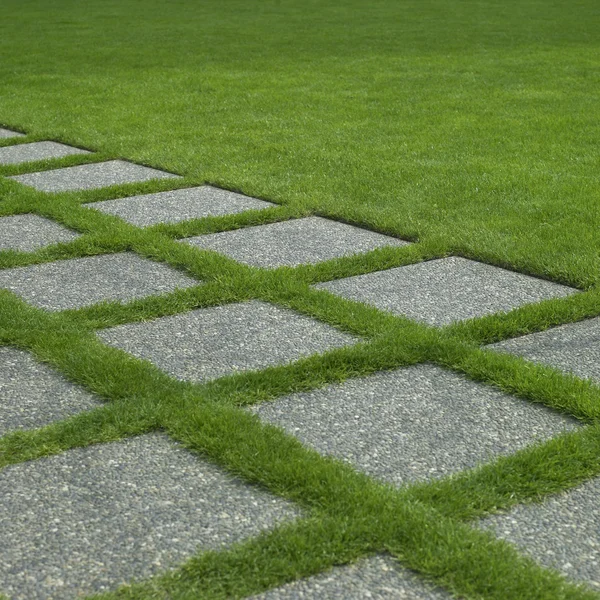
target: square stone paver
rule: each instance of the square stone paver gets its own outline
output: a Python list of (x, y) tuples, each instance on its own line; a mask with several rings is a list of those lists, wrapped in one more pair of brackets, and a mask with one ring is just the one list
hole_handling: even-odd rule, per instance
[(32, 214), (19, 215), (0, 217), (0, 251), (7, 250), (13, 250), (27, 252), (33, 251), (48, 245), (63, 242), (70, 242), (81, 236), (80, 235), (51, 220)]
[(37, 362), (29, 353), (10, 347), (0, 347), (0, 436), (14, 429), (28, 429), (41, 427), (55, 421), (69, 417), (79, 412), (95, 408), (101, 405), (96, 398), (81, 388), (69, 382), (47, 365)]
[(266, 303), (254, 301), (201, 309), (178, 315), (161, 318), (148, 322), (127, 324), (96, 333), (105, 343), (122, 349), (140, 358), (147, 359), (172, 376), (184, 380), (199, 381), (212, 379), (242, 371), (263, 369), (269, 366), (285, 364), (312, 354), (355, 343), (357, 339), (309, 317)]
[(189, 188), (86, 204), (86, 207), (119, 217), (132, 224), (142, 227), (150, 226), (160, 223), (173, 223), (213, 216), (222, 216), (250, 210), (258, 210), (276, 206), (274, 204), (232, 192), (208, 186), (203, 186), (194, 188)]
[(552, 298), (565, 297), (578, 291), (572, 288), (460, 257), (449, 257), (319, 284), (314, 287), (328, 290), (345, 298), (373, 305), (378, 308), (432, 325), (439, 326), (462, 320), (511, 310), (526, 304)]
[(596, 478), (571, 491), (548, 498), (543, 503), (518, 506), (510, 512), (496, 515), (483, 519), (479, 524), (484, 528), (491, 529), (499, 537), (513, 543), (527, 554), (545, 566), (554, 568), (573, 580), (585, 583), (600, 592), (600, 512), (597, 507), (600, 496), (600, 478)]
[(12, 179), (41, 191), (48, 192), (58, 192), (95, 189), (120, 184), (142, 182), (158, 179), (178, 179), (180, 176), (140, 165), (120, 160), (115, 160), (106, 162), (88, 164), (9, 177)]
[(78, 308), (104, 301), (128, 301), (152, 295), (163, 294), (174, 290), (199, 285), (198, 281), (194, 280), (164, 264), (154, 262), (140, 257), (132, 253), (120, 253), (65, 260), (23, 267), (0, 270), (0, 288), (8, 289), (37, 307), (53, 311)]
[(16, 145), (0, 148), (0, 165), (10, 165), (55, 158), (60, 158), (72, 155), (89, 154), (91, 153), (88, 151), (51, 141), (41, 141)]
[(18, 137), (25, 137), (25, 134), (18, 132), (13, 131), (0, 127), (0, 139), (4, 139)]
[(269, 268), (284, 266), (295, 266), (307, 263), (316, 263), (335, 258), (363, 253), (385, 246), (403, 246), (409, 243), (398, 239), (335, 221), (317, 217), (309, 217), (281, 222), (206, 235), (190, 238), (182, 241), (198, 248), (217, 251), (240, 262), (253, 266)]
[(592, 379), (600, 384), (600, 317), (579, 322), (564, 325), (536, 333), (490, 345), (486, 348), (518, 355), (535, 362), (545, 364), (574, 374), (579, 377)]
[(177, 566), (199, 550), (219, 549), (300, 515), (292, 505), (245, 484), (188, 452), (161, 435), (151, 434), (119, 442), (74, 449), (59, 455), (7, 467), (0, 474), (0, 496), (3, 502), (0, 517), (0, 591), (12, 598), (38, 600), (79, 598), (86, 594), (112, 589), (133, 579), (142, 579)]
[(513, 397), (486, 385), (479, 384), (459, 375), (432, 365), (418, 365), (348, 381), (310, 392), (296, 394), (250, 408), (262, 420), (279, 426), (322, 454), (337, 457), (378, 478), (397, 485), (416, 480), (436, 478), (478, 465), (500, 455), (510, 454), (532, 443), (578, 427), (576, 421), (544, 407)]
[(291, 583), (257, 596), (253, 596), (254, 600), (344, 600), (359, 599), (382, 600), (441, 600), (450, 599), (450, 595), (443, 590), (424, 582), (414, 573), (402, 567), (389, 556), (373, 556), (351, 565), (336, 567), (325, 573)]

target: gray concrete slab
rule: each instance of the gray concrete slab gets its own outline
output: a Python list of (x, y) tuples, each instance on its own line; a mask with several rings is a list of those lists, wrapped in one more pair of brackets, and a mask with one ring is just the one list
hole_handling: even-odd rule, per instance
[(492, 530), (497, 536), (514, 544), (526, 554), (548, 567), (557, 569), (571, 579), (585, 583), (600, 592), (600, 512), (597, 507), (600, 496), (600, 478), (596, 478), (571, 491), (551, 497), (539, 504), (521, 505), (509, 512), (489, 517), (479, 522), (481, 527)]
[(582, 378), (590, 378), (600, 383), (600, 317), (579, 322), (560, 326), (540, 332), (508, 340), (487, 346), (487, 348), (518, 355), (534, 362), (545, 364), (576, 375)]
[(13, 250), (27, 252), (33, 251), (48, 245), (62, 242), (66, 243), (75, 240), (80, 235), (51, 220), (32, 214), (19, 215), (0, 217), (0, 251), (7, 250)]
[(313, 264), (335, 258), (364, 253), (385, 246), (404, 246), (409, 242), (335, 221), (317, 217), (309, 217), (270, 224), (190, 238), (182, 241), (196, 247), (220, 252), (240, 262), (253, 266), (268, 268), (284, 266), (295, 266), (309, 263)]
[(181, 177), (170, 173), (120, 160), (114, 160), (105, 162), (88, 164), (9, 177), (23, 184), (45, 192), (58, 192), (95, 189), (120, 184), (142, 182), (158, 179), (177, 179)]
[(72, 155), (91, 154), (88, 151), (52, 141), (43, 141), (16, 145), (0, 148), (0, 165), (10, 165), (55, 158), (61, 158)]
[(254, 600), (342, 600), (361, 599), (384, 600), (443, 600), (451, 597), (447, 592), (424, 582), (413, 572), (401, 567), (398, 562), (388, 556), (373, 556), (351, 565), (336, 567), (325, 573), (306, 579), (297, 581), (254, 597)]
[(197, 286), (199, 282), (161, 263), (156, 263), (128, 252), (65, 260), (23, 267), (0, 270), (0, 288), (8, 289), (37, 307), (52, 311), (78, 308), (104, 301), (130, 301), (138, 298), (170, 292), (178, 288)]
[(381, 309), (431, 325), (439, 326), (462, 320), (511, 310), (526, 304), (552, 298), (564, 297), (577, 292), (577, 290), (551, 282), (459, 257), (450, 257), (318, 284), (314, 287), (328, 290), (342, 297), (376, 306)]
[(424, 364), (376, 374), (305, 393), (295, 394), (250, 408), (264, 421), (280, 426), (302, 442), (323, 454), (344, 460), (370, 475), (396, 485), (441, 477), (488, 461), (497, 456), (509, 454), (536, 441), (547, 439), (561, 432), (579, 427), (577, 422), (541, 406), (524, 401), (435, 366)]
[(151, 194), (85, 204), (86, 207), (119, 217), (132, 224), (142, 227), (150, 226), (160, 223), (173, 223), (213, 216), (221, 216), (239, 213), (250, 210), (259, 210), (276, 206), (274, 204), (210, 186), (201, 186)]
[(0, 127), (0, 139), (12, 138), (17, 137), (25, 137), (25, 134)]
[(161, 435), (152, 434), (119, 442), (71, 450), (60, 455), (7, 467), (0, 474), (0, 496), (3, 502), (0, 517), (0, 589), (11, 598), (38, 600), (79, 598), (86, 594), (107, 591), (133, 579), (142, 579), (177, 566), (198, 550), (219, 549), (300, 515), (293, 506), (229, 476), (216, 467), (194, 456)]
[(200, 381), (212, 379), (242, 371), (263, 369), (269, 366), (285, 364), (312, 354), (355, 343), (359, 340), (306, 316), (264, 302), (253, 301), (201, 309), (148, 322), (127, 324), (96, 333), (105, 343), (122, 349), (140, 358), (147, 359), (172, 376), (183, 380)]
[(74, 415), (79, 412), (95, 408), (100, 405), (99, 400), (81, 388), (70, 383), (47, 365), (37, 362), (29, 353), (10, 347), (0, 347), (0, 436), (12, 430), (37, 428)]

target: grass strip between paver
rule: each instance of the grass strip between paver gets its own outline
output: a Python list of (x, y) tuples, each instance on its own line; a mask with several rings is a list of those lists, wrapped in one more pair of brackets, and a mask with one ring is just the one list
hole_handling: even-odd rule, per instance
[[(465, 521), (565, 490), (600, 473), (599, 387), (591, 383), (515, 357), (481, 349), (479, 345), (600, 314), (600, 294), (595, 290), (514, 310), (507, 314), (486, 317), (436, 330), (309, 287), (312, 283), (414, 263), (448, 254), (449, 250), (434, 242), (372, 251), (368, 255), (332, 260), (322, 264), (266, 271), (247, 267), (213, 252), (200, 251), (178, 242), (178, 238), (304, 216), (305, 210), (280, 207), (243, 214), (140, 229), (113, 217), (82, 207), (82, 203), (199, 184), (188, 180), (126, 185), (80, 193), (43, 194), (0, 179), (0, 215), (33, 212), (53, 219), (85, 235), (69, 244), (58, 244), (32, 253), (0, 252), (0, 269), (104, 253), (130, 251), (166, 263), (198, 279), (198, 286), (124, 304), (110, 303), (52, 314), (30, 307), (11, 293), (0, 291), (0, 344), (26, 349), (70, 379), (108, 401), (104, 406), (37, 430), (13, 432), (0, 438), (1, 467), (95, 443), (102, 443), (161, 429), (193, 451), (245, 479), (308, 509), (308, 518), (278, 528), (225, 551), (201, 553), (176, 570), (100, 597), (105, 598), (207, 598), (242, 597), (374, 552), (390, 551), (406, 565), (457, 594), (473, 598), (586, 598), (599, 597), (518, 554), (510, 545), (468, 525)], [(540, 402), (590, 424), (577, 432), (566, 434), (448, 478), (398, 489), (373, 481), (337, 460), (322, 457), (292, 437), (243, 410), (243, 406), (358, 376), (426, 361), (433, 362), (535, 402)], [(362, 343), (259, 372), (242, 373), (203, 384), (178, 382), (149, 363), (99, 343), (94, 330), (254, 298), (282, 305), (364, 338)], [(69, 157), (51, 165), (80, 164), (82, 157)]]

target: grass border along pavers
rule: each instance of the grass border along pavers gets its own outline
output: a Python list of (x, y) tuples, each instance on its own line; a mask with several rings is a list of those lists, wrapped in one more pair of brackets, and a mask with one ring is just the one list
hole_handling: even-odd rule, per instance
[[(101, 598), (216, 598), (243, 597), (375, 552), (390, 552), (405, 565), (463, 598), (598, 598), (597, 594), (520, 555), (514, 548), (467, 522), (521, 502), (537, 501), (600, 474), (600, 388), (594, 384), (515, 357), (480, 349), (480, 345), (600, 314), (600, 294), (592, 289), (567, 297), (436, 329), (313, 289), (310, 284), (446, 256), (452, 249), (420, 243), (310, 265), (266, 271), (245, 266), (212, 252), (201, 251), (177, 242), (178, 238), (304, 216), (308, 212), (281, 206), (259, 211), (141, 229), (106, 214), (84, 208), (82, 203), (205, 183), (186, 179), (132, 184), (79, 193), (44, 194), (0, 178), (0, 215), (32, 213), (51, 218), (82, 234), (79, 239), (29, 253), (0, 252), (0, 269), (90, 255), (128, 251), (171, 265), (198, 280), (198, 286), (124, 304), (107, 302), (83, 309), (49, 313), (31, 307), (9, 292), (0, 291), (0, 344), (23, 348), (106, 401), (102, 407), (36, 430), (14, 432), (0, 438), (0, 466), (6, 466), (79, 447), (159, 430), (252, 484), (297, 503), (307, 511), (307, 517), (220, 552), (201, 552), (176, 570), (96, 597)], [(246, 405), (358, 376), (427, 360), (534, 402), (539, 402), (582, 420), (587, 426), (479, 467), (441, 480), (396, 489), (377, 482), (341, 463), (303, 447), (298, 441), (243, 410)], [(191, 309), (256, 298), (288, 307), (363, 338), (362, 343), (259, 372), (242, 373), (203, 384), (176, 381), (149, 364), (100, 343), (93, 333), (96, 329), (184, 312)], [(52, 162), (53, 167), (84, 162), (79, 158)], [(19, 169), (4, 169), (3, 174), (15, 174)]]

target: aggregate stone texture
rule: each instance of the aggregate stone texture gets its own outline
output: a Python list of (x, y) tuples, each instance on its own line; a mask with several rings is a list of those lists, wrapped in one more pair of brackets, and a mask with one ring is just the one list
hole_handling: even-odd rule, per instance
[(59, 158), (74, 155), (88, 154), (91, 152), (52, 141), (41, 141), (16, 145), (0, 148), (0, 165), (10, 165), (41, 160)]
[(271, 268), (321, 262), (326, 260), (363, 253), (385, 246), (405, 246), (408, 242), (346, 224), (318, 217), (309, 217), (189, 238), (183, 241), (199, 248), (217, 251), (245, 264), (258, 267)]
[(503, 352), (519, 355), (534, 362), (542, 363), (574, 374), (582, 378), (590, 378), (600, 383), (600, 317), (575, 323), (567, 324), (541, 332), (528, 335), (487, 346), (488, 349), (496, 349)]
[(57, 261), (25, 267), (0, 270), (0, 288), (8, 289), (37, 307), (52, 311), (78, 308), (91, 305), (102, 301), (128, 301), (152, 295), (167, 293), (179, 288), (197, 286), (199, 282), (163, 264), (144, 259), (132, 253), (120, 253)]
[(538, 302), (547, 299), (564, 297), (577, 292), (575, 289), (500, 268), (459, 257), (450, 257), (318, 284), (314, 287), (327, 290), (345, 298), (373, 305), (381, 309), (431, 325), (442, 326), (453, 322), (511, 310), (526, 304)]
[(0, 347), (0, 436), (15, 429), (30, 429), (44, 426), (54, 421), (72, 416), (80, 412), (98, 407), (100, 403), (96, 398), (81, 388), (70, 383), (48, 366), (37, 361), (28, 353), (11, 347)]
[(69, 242), (79, 237), (79, 234), (75, 233), (55, 222), (37, 215), (29, 214), (0, 217), (0, 251), (13, 250), (26, 252), (33, 251), (48, 245), (61, 242)]
[(355, 343), (358, 339), (306, 316), (264, 302), (253, 301), (200, 309), (178, 315), (161, 318), (149, 322), (128, 324), (100, 331), (96, 334), (106, 343), (124, 350), (140, 358), (148, 360), (169, 374), (181, 380), (200, 381), (213, 379), (240, 371), (257, 370), (276, 365), (282, 365), (313, 354)]
[(158, 179), (179, 179), (180, 176), (129, 162), (118, 160), (88, 164), (15, 176), (9, 178), (44, 192), (58, 192), (95, 189), (120, 184), (142, 182)]
[(122, 218), (126, 221), (137, 226), (144, 227), (162, 223), (175, 223), (199, 218), (229, 215), (251, 210), (259, 210), (275, 206), (274, 204), (210, 186), (202, 186), (194, 188), (189, 188), (86, 204), (87, 207)]
[(557, 569), (571, 579), (585, 583), (600, 592), (600, 512), (598, 508), (598, 499), (600, 495), (600, 478), (596, 478), (573, 490), (550, 498), (539, 504), (519, 505), (510, 512), (492, 516), (480, 521), (481, 526), (491, 530), (499, 537), (513, 543), (524, 552), (545, 566)]
[(17, 137), (25, 137), (25, 134), (18, 132), (13, 131), (0, 127), (0, 139), (12, 138)]
[(254, 597), (254, 600), (338, 600), (361, 599), (384, 600), (442, 600), (449, 599), (450, 595), (442, 590), (422, 581), (416, 574), (402, 567), (389, 556), (374, 556), (351, 565), (334, 568), (327, 572), (307, 579), (297, 581)]
[(423, 364), (355, 379), (309, 392), (295, 394), (250, 408), (261, 420), (279, 426), (322, 454), (339, 458), (367, 474), (396, 485), (418, 480), (429, 480), (481, 464), (499, 455), (510, 454), (532, 443), (578, 427), (576, 421), (536, 404), (532, 404), (433, 365)]
[(0, 517), (0, 590), (11, 599), (43, 600), (56, 599), (66, 600), (112, 589), (133, 579), (142, 579), (177, 566), (199, 550), (219, 549), (300, 515), (292, 505), (245, 484), (181, 448), (162, 435), (150, 434), (120, 442), (75, 449), (59, 455), (7, 467), (0, 474), (0, 496), (3, 502)]

